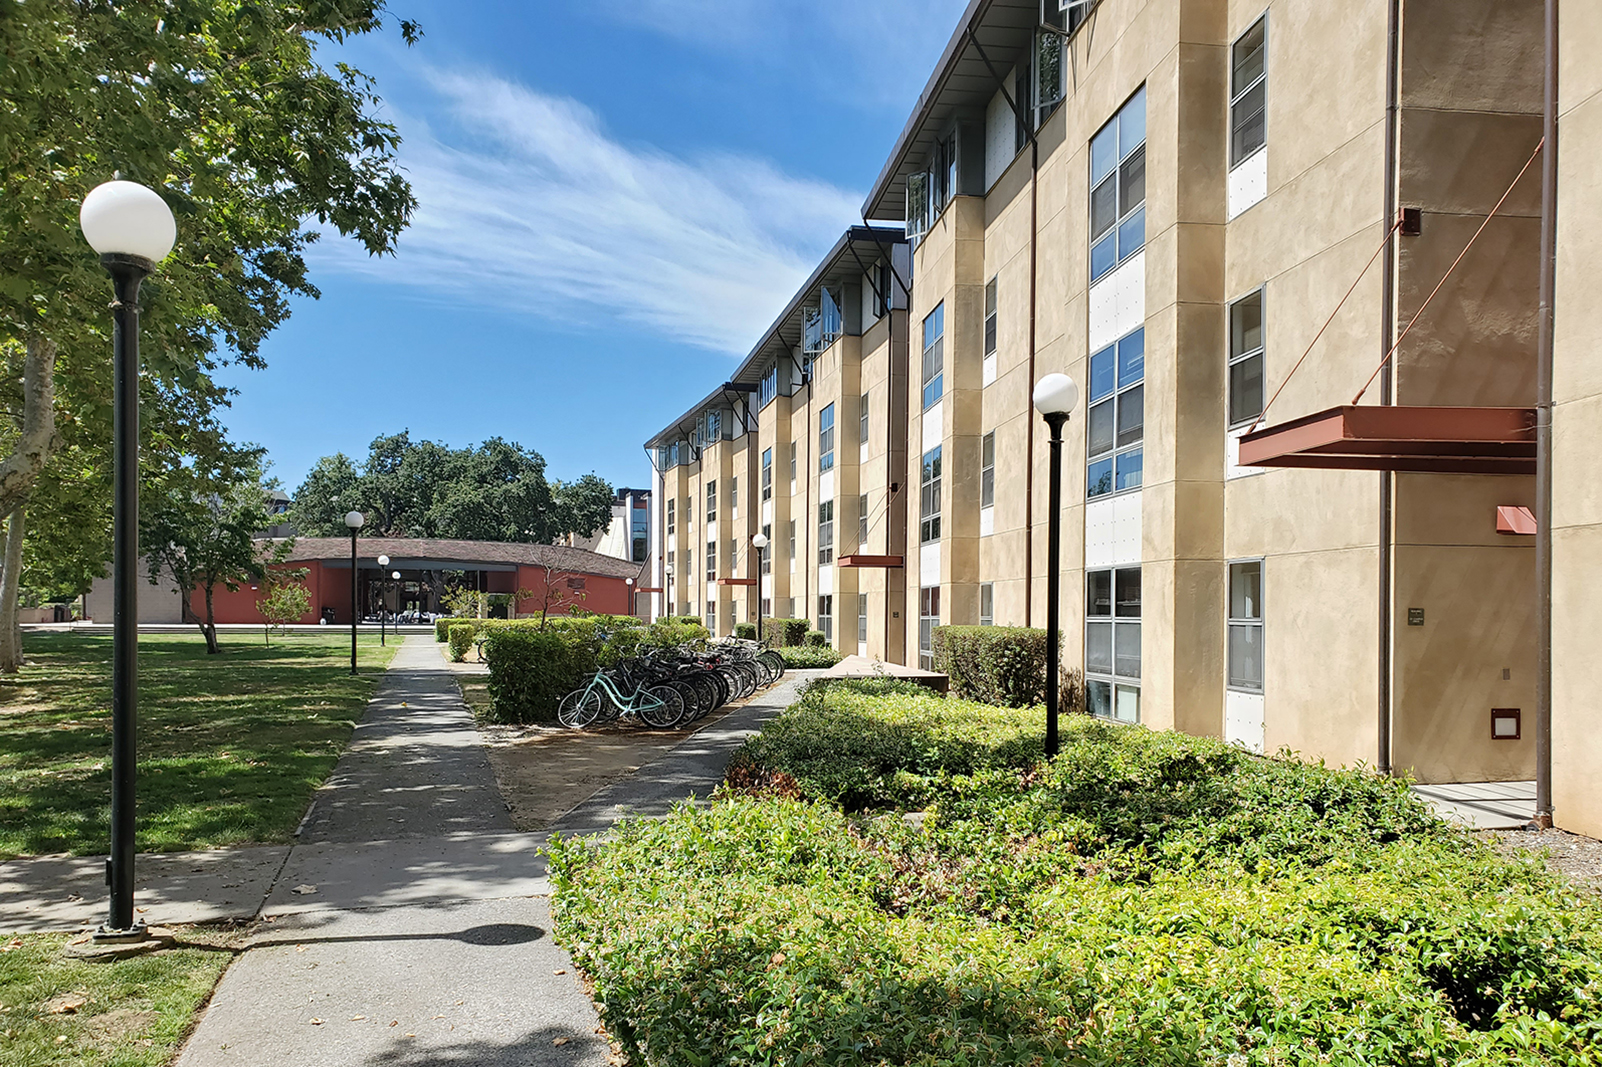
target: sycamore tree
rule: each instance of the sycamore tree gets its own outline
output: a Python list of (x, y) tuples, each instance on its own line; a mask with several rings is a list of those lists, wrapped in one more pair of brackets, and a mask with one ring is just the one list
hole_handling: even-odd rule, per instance
[(342, 454), (321, 458), (294, 494), (290, 517), (300, 532), (310, 536), (343, 536), (346, 532), (342, 516), (353, 509), (365, 512), (372, 536), (419, 537), (548, 544), (570, 535), (589, 536), (611, 522), (613, 488), (593, 473), (569, 482), (548, 480), (545, 460), (539, 453), (498, 437), (457, 450), (436, 442), (412, 440), (406, 431), (375, 439), (361, 467)]
[[(226, 399), (209, 377), (224, 362), (260, 367), (260, 343), (288, 314), (292, 296), (316, 296), (303, 253), (323, 233), (355, 238), (372, 254), (391, 253), (416, 204), (396, 165), (397, 132), (376, 116), (380, 101), (369, 78), (343, 63), (319, 64), (316, 47), (378, 30), (389, 16), (382, 0), (0, 0), (0, 341), (10, 385), (6, 433), (0, 436), (0, 515), (8, 517), (5, 588), (14, 605), (29, 503), (52, 457), (68, 442), (67, 417), (90, 454), (110, 440), (110, 283), (77, 227), (77, 206), (91, 188), (117, 175), (153, 187), (173, 209), (179, 232), (174, 252), (142, 289), (141, 345), (146, 375), (165, 386), (165, 395), (198, 398), (202, 414)], [(419, 35), (414, 23), (399, 26), (408, 42)], [(182, 416), (173, 439), (184, 448)]]
[(264, 642), (270, 645), (270, 633), (275, 629), (284, 634), (287, 626), (297, 622), (311, 610), (311, 594), (302, 581), (309, 572), (305, 569), (275, 569), (267, 572), (262, 581), (263, 595), (257, 598), (257, 609), (264, 619)]
[(193, 593), (203, 592), (204, 616), (192, 619), (201, 628), (210, 655), (219, 652), (214, 615), (214, 595), (219, 586), (234, 592), (247, 583), (265, 581), (271, 564), (283, 561), (294, 544), (289, 540), (270, 542), (257, 540), (257, 535), (274, 521), (267, 507), (267, 487), (260, 472), (261, 449), (227, 449), (215, 460), (171, 471), (161, 493), (141, 507), (141, 538), (152, 584), (165, 573), (177, 584), (187, 616)]

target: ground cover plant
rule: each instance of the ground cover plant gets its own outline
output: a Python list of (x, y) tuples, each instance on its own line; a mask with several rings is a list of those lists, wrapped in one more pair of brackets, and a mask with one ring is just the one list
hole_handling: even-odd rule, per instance
[(66, 958), (61, 951), (70, 935), (28, 935), (0, 938), (0, 1061), (19, 1067), (161, 1067), (171, 1062), (192, 1026), (196, 1010), (207, 997), (243, 938), (236, 930), (180, 930), (178, 948), (113, 962), (90, 962)]
[[(208, 657), (198, 634), (140, 636), (138, 843), (141, 850), (176, 850), (288, 840), (315, 790), (331, 771), (394, 649), (364, 637), (360, 649), (361, 675), (349, 674), (349, 636), (296, 635), (269, 646), (243, 638), (224, 644), (224, 655)], [(110, 639), (109, 635), (40, 633), (28, 636), (29, 667), (0, 681), (0, 857), (63, 852), (94, 855), (108, 848)]]
[(710, 808), (683, 807), (663, 822), (628, 821), (603, 843), (554, 840), (551, 850), (559, 935), (591, 978), (606, 1021), (638, 1062), (654, 1064), (936, 1064), (1211, 1065), (1602, 1064), (1602, 909), (1538, 864), (1508, 861), (1434, 819), (1398, 781), (1245, 753), (1214, 741), (1071, 718), (1058, 759), (1042, 761), (1039, 711), (998, 709), (926, 694), (892, 681), (815, 687), (730, 762), (731, 788)]
[(839, 663), (843, 657), (838, 651), (826, 645), (821, 647), (807, 645), (779, 647), (777, 650), (784, 660), (786, 667), (794, 669), (825, 668), (831, 667)]

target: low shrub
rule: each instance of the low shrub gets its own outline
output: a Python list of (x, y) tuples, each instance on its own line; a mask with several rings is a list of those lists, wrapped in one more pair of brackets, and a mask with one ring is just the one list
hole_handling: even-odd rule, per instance
[(833, 648), (826, 645), (822, 647), (802, 646), (787, 646), (776, 649), (784, 659), (787, 668), (803, 669), (827, 668), (838, 664), (843, 657)]
[(802, 645), (811, 625), (807, 619), (785, 618), (772, 618), (763, 620), (765, 643), (771, 647), (778, 648)]
[(575, 629), (518, 627), (491, 630), (483, 648), (489, 667), (488, 693), (491, 700), (486, 718), (495, 722), (554, 721), (559, 701), (597, 667), (597, 650), (592, 638)]
[(891, 680), (816, 684), (740, 752), (730, 778), (768, 783), (762, 797), (726, 792), (709, 808), (681, 807), (666, 819), (621, 822), (606, 841), (552, 839), (549, 848), (558, 936), (592, 980), (606, 1024), (638, 1062), (700, 1064), (1146, 1064), (1167, 1067), (1257, 1067), (1324, 1064), (1593, 1065), (1602, 1060), (1602, 903), (1580, 895), (1535, 860), (1510, 861), (1432, 818), (1402, 781), (1250, 754), (1214, 741), (1075, 718), (1064, 724), (1062, 756), (1042, 762), (1040, 713), (923, 695)]
[(474, 640), (474, 629), (471, 625), (456, 623), (449, 628), (449, 652), (452, 662), (462, 662), (465, 658), (467, 650), (472, 647)]
[(755, 623), (748, 623), (742, 622), (736, 624), (734, 628), (734, 637), (746, 640), (755, 640), (757, 636), (757, 629)]
[(816, 630), (809, 630), (805, 635), (805, 639), (804, 643), (806, 647), (817, 648), (827, 647), (828, 642), (827, 637), (822, 631)]
[(1004, 707), (1023, 707), (1045, 703), (1047, 636), (1044, 630), (1020, 627), (972, 626), (940, 626), (933, 630), (932, 643), (934, 669), (948, 675), (953, 693), (964, 698)]

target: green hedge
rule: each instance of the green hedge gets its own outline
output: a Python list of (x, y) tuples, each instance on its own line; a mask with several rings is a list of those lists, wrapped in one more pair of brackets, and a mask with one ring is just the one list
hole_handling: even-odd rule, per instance
[(474, 639), (474, 627), (463, 623), (457, 623), (450, 626), (449, 637), (449, 652), (452, 662), (462, 662), (465, 658), (466, 651), (472, 647)]
[(786, 646), (777, 649), (788, 668), (806, 669), (811, 668), (825, 668), (834, 666), (844, 657), (832, 647)]
[(447, 643), (452, 625), (466, 625), (472, 627), (475, 641), (479, 635), (506, 629), (537, 629), (554, 626), (597, 625), (609, 631), (646, 625), (640, 618), (630, 615), (607, 615), (574, 614), (570, 615), (552, 615), (543, 623), (537, 619), (515, 619), (442, 618), (435, 621), (435, 634), (437, 643)]
[(802, 645), (811, 625), (807, 619), (784, 618), (763, 619), (763, 627), (766, 644), (771, 647), (778, 648)]
[(553, 721), (560, 698), (583, 683), (590, 673), (646, 650), (704, 643), (709, 636), (704, 624), (666, 619), (647, 626), (632, 616), (589, 616), (585, 617), (551, 617), (543, 628), (535, 620), (473, 620), (479, 623), (494, 622), (498, 625), (475, 628), (486, 635), (484, 650), (490, 673), (488, 721), (500, 722)]
[[(770, 724), (737, 764), (765, 793), (729, 793), (708, 808), (681, 807), (665, 820), (626, 820), (603, 842), (554, 839), (548, 844), (558, 937), (593, 982), (605, 1023), (637, 1062), (714, 1065), (1142, 1064), (1157, 1067), (1266, 1067), (1270, 1065), (1597, 1065), (1602, 1044), (1602, 903), (1571, 888), (1535, 860), (1511, 861), (1433, 819), (1401, 781), (1248, 754), (1213, 741), (1074, 718), (1064, 724), (1062, 757), (1039, 764), (1040, 716), (898, 690), (878, 697), (846, 684), (823, 689)], [(849, 814), (829, 798), (857, 796), (890, 809), (873, 817)], [(924, 808), (921, 819), (902, 819), (900, 805)]]
[(1002, 707), (1025, 707), (1045, 703), (1047, 636), (1045, 630), (1019, 627), (969, 626), (940, 626), (933, 629), (932, 644), (934, 669), (948, 675), (954, 695)]
[(734, 637), (745, 640), (755, 640), (757, 636), (757, 629), (754, 623), (742, 622), (736, 624), (734, 628)]

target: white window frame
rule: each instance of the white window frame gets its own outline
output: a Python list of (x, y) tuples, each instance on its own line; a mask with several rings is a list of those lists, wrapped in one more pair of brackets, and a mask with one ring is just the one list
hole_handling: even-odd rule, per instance
[[(1147, 110), (1146, 88), (1143, 84), (1093, 136), (1087, 165), (1090, 169), (1090, 191), (1087, 206), (1089, 237), (1090, 278), (1093, 284), (1144, 248), (1145, 238)], [(1110, 223), (1100, 231), (1094, 230), (1097, 192), (1110, 187), (1114, 212)], [(1105, 135), (1112, 137), (1113, 161), (1109, 170), (1100, 176), (1096, 175), (1096, 143)], [(1111, 241), (1112, 257), (1098, 268), (1097, 253)], [(1138, 106), (1140, 115), (1139, 140), (1134, 140), (1134, 109)], [(1135, 199), (1131, 191), (1136, 171), (1139, 175), (1139, 198)], [(1130, 124), (1129, 143), (1125, 143), (1125, 123)]]
[(763, 450), (761, 461), (761, 500), (765, 502), (772, 498), (772, 447)]
[(826, 642), (832, 646), (834, 638), (833, 599), (833, 594), (820, 594), (817, 599), (817, 628), (824, 633)]
[(940, 585), (921, 587), (919, 591), (919, 664), (922, 669), (933, 670), (932, 631), (940, 625)]
[(870, 497), (868, 493), (861, 493), (858, 498), (858, 534), (857, 543), (859, 552), (865, 553), (869, 534)]
[(858, 398), (859, 408), (859, 444), (864, 445), (868, 444), (870, 436), (870, 418), (869, 395), (865, 390)]
[[(1226, 565), (1226, 688), (1233, 691), (1257, 694), (1263, 693), (1266, 680), (1265, 615), (1265, 560), (1261, 557), (1230, 560)], [(1234, 672), (1236, 639), (1238, 635), (1255, 641), (1257, 677), (1256, 683), (1238, 681)], [(1235, 584), (1238, 573), (1248, 568), (1255, 568), (1257, 588), (1256, 604), (1248, 604), (1248, 610), (1255, 614), (1237, 614), (1237, 599), (1235, 595)]]
[(858, 593), (858, 644), (866, 644), (868, 637), (868, 593)]
[(831, 499), (820, 502), (818, 506), (818, 562), (820, 566), (832, 564), (834, 557), (834, 501)]
[[(1264, 286), (1230, 303), (1227, 316), (1226, 417), (1230, 430), (1253, 423), (1262, 415), (1266, 401), (1266, 294)], [(1255, 409), (1239, 416), (1236, 412), (1236, 391), (1235, 378), (1236, 368), (1245, 366), (1254, 361), (1258, 364), (1258, 397)], [(1258, 334), (1256, 347), (1243, 347), (1238, 342), (1239, 332), (1236, 327), (1237, 310), (1249, 305), (1254, 299), (1258, 309)]]
[(994, 625), (994, 582), (984, 582), (979, 586), (979, 616), (978, 623), (981, 627)]
[[(1140, 722), (1140, 692), (1142, 641), (1142, 605), (1140, 600), (1127, 601), (1127, 582), (1132, 580), (1137, 589), (1142, 588), (1142, 569), (1139, 565), (1088, 569), (1085, 575), (1085, 670), (1087, 710), (1101, 717), (1132, 723)], [(1109, 601), (1104, 613), (1092, 599), (1093, 582), (1106, 575)], [(1092, 636), (1103, 629), (1106, 635), (1107, 658), (1105, 664), (1092, 662), (1093, 650), (1102, 643)], [(1101, 687), (1106, 696), (1105, 711), (1097, 707), (1091, 695), (1093, 686)], [(1132, 702), (1133, 716), (1121, 716), (1119, 712), (1126, 697)], [(1124, 609), (1131, 603), (1135, 606), (1132, 613)], [(1127, 670), (1132, 658), (1134, 671)], [(1133, 644), (1132, 657), (1127, 646)]]
[(710, 523), (716, 520), (718, 511), (717, 488), (717, 479), (709, 479), (706, 484), (706, 494), (707, 500), (705, 512), (706, 521)]
[[(924, 317), (922, 331), (922, 410), (926, 411), (943, 397), (943, 365), (944, 305), (942, 301)], [(934, 332), (931, 338), (931, 328)]]
[(832, 470), (834, 466), (835, 404), (831, 402), (820, 411), (818, 429), (819, 457), (819, 473)]
[(941, 496), (943, 479), (942, 446), (938, 445), (923, 454), (920, 466), (920, 524), (919, 528), (920, 544), (936, 543), (940, 540), (942, 531), (942, 505)]
[(999, 275), (992, 277), (985, 288), (984, 354), (986, 358), (995, 355), (997, 351), (998, 315), (998, 285)]
[[(1229, 57), (1231, 87), (1228, 126), (1230, 169), (1234, 169), (1266, 148), (1268, 139), (1266, 105), (1266, 93), (1268, 46), (1268, 15), (1266, 12), (1232, 43)], [(1240, 128), (1245, 124), (1242, 119), (1240, 109), (1252, 92), (1260, 87), (1262, 91), (1261, 108), (1255, 114), (1260, 115), (1262, 129), (1260, 141), (1246, 150), (1238, 150)], [(1242, 83), (1238, 81), (1242, 59), (1237, 54), (1243, 42), (1260, 28), (1262, 32), (1261, 47), (1261, 65), (1256, 75)], [(1255, 113), (1246, 113), (1247, 120)]]
[[(1110, 392), (1094, 395), (1095, 379), (1093, 373), (1087, 391), (1086, 416), (1086, 498), (1090, 499), (1140, 490), (1143, 483), (1145, 330), (1142, 326), (1092, 354), (1091, 363), (1110, 352), (1112, 363), (1112, 387)], [(1110, 404), (1112, 428), (1111, 447), (1092, 453), (1092, 434), (1096, 413)], [(1124, 346), (1134, 344), (1139, 338), (1141, 370), (1138, 376), (1125, 383), (1120, 380)], [(1125, 423), (1125, 408), (1138, 405), (1140, 410), (1140, 430), (1138, 435), (1126, 441), (1120, 441), (1120, 429)], [(1109, 464), (1107, 488), (1100, 488), (1099, 478), (1091, 472), (1104, 463)], [(1125, 472), (1135, 479), (1131, 485), (1126, 481)]]
[(994, 507), (995, 471), (995, 440), (996, 432), (992, 430), (981, 437), (980, 488), (980, 504), (981, 510)]
[(709, 584), (715, 581), (716, 577), (717, 557), (717, 545), (716, 540), (709, 540), (707, 544), (706, 559), (706, 579)]

